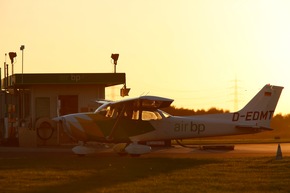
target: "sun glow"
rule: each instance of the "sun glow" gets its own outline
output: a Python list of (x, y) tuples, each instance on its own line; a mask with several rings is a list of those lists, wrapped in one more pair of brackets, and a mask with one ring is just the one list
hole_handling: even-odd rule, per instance
[[(1, 0), (0, 5), (4, 10), (0, 13), (0, 21), (3, 27), (1, 31), (0, 42), (0, 61), (5, 62), (4, 54), (14, 50), (19, 52), (19, 46), (25, 44), (24, 67), (24, 73), (73, 72), (112, 72), (111, 53), (119, 53), (120, 57), (117, 66), (117, 72), (126, 72), (127, 86), (131, 88), (130, 97), (139, 96), (145, 94), (158, 95), (175, 99), (174, 105), (182, 107), (197, 109), (214, 107), (232, 110), (234, 96), (233, 81), (236, 76), (239, 81), (239, 102), (241, 107), (245, 103), (261, 88), (268, 83), (285, 87), (278, 105), (276, 113), (290, 113), (290, 104), (287, 99), (290, 98), (290, 78), (289, 74), (290, 52), (290, 28), (288, 24), (290, 19), (290, 2), (283, 0), (271, 1), (247, 0), (243, 1), (235, 0), (225, 0), (217, 1), (211, 0), (151, 1), (132, 1), (128, 0), (112, 2), (107, 0), (102, 2), (90, 0), (85, 2), (77, 0), (50, 1), (46, 0), (42, 1), (29, 0), (25, 1), (8, 0)], [(15, 66), (15, 72), (21, 72), (20, 57)], [(114, 90), (119, 96), (119, 89)]]

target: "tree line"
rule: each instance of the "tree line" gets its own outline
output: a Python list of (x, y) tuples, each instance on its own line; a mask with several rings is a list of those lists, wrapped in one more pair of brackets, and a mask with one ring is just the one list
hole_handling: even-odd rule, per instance
[(202, 109), (194, 110), (195, 109), (178, 108), (174, 106), (170, 106), (166, 108), (161, 109), (168, 113), (175, 116), (185, 116), (196, 115), (211, 114), (226, 113), (230, 112), (228, 110), (218, 109), (213, 107), (207, 110)]

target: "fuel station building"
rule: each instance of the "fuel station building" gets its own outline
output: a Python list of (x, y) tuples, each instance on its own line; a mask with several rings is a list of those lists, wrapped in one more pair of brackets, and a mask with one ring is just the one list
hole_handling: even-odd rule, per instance
[(56, 127), (56, 125), (52, 120), (52, 118), (62, 115), (73, 113), (94, 111), (98, 106), (96, 99), (105, 99), (105, 88), (117, 85), (124, 85), (120, 92), (126, 94), (126, 77), (125, 73), (57, 73), (53, 74), (44, 73), (42, 74), (14, 74), (4, 77), (1, 82), (0, 105), (1, 105), (0, 116), (0, 139), (1, 145), (35, 146), (44, 145), (58, 145), (72, 142), (61, 129)]

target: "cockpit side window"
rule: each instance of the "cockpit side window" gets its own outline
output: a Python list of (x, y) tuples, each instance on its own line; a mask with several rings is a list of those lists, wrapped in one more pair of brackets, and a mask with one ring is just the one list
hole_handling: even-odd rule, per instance
[(123, 117), (127, 119), (129, 119), (138, 120), (139, 116), (139, 111), (138, 110), (134, 110), (131, 108), (129, 108), (125, 110), (123, 114)]
[(139, 118), (139, 110), (133, 110), (132, 119), (134, 120), (138, 120)]
[(162, 119), (162, 118), (158, 112), (154, 111), (147, 111), (143, 110), (142, 113), (142, 120), (148, 121), (149, 120), (158, 120)]

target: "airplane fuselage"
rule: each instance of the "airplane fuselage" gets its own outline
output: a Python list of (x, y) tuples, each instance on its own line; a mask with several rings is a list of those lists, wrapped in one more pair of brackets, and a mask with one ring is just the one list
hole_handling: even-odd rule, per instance
[(84, 113), (67, 116), (63, 116), (63, 126), (65, 130), (71, 137), (81, 141), (89, 141), (112, 142), (117, 143), (135, 141), (144, 141), (165, 140), (176, 139), (193, 138), (230, 135), (239, 134), (253, 133), (253, 130), (242, 130), (236, 128), (235, 120), (232, 118), (237, 115), (232, 113), (224, 114), (221, 116), (225, 117), (229, 117), (226, 122), (224, 119), (220, 119), (221, 115), (212, 115), (212, 118), (209, 118), (209, 115), (203, 116), (190, 116), (186, 117), (172, 116), (165, 117), (162, 111), (157, 111), (154, 113), (160, 113), (161, 118), (157, 120), (139, 120), (125, 119), (109, 118), (97, 113)]

